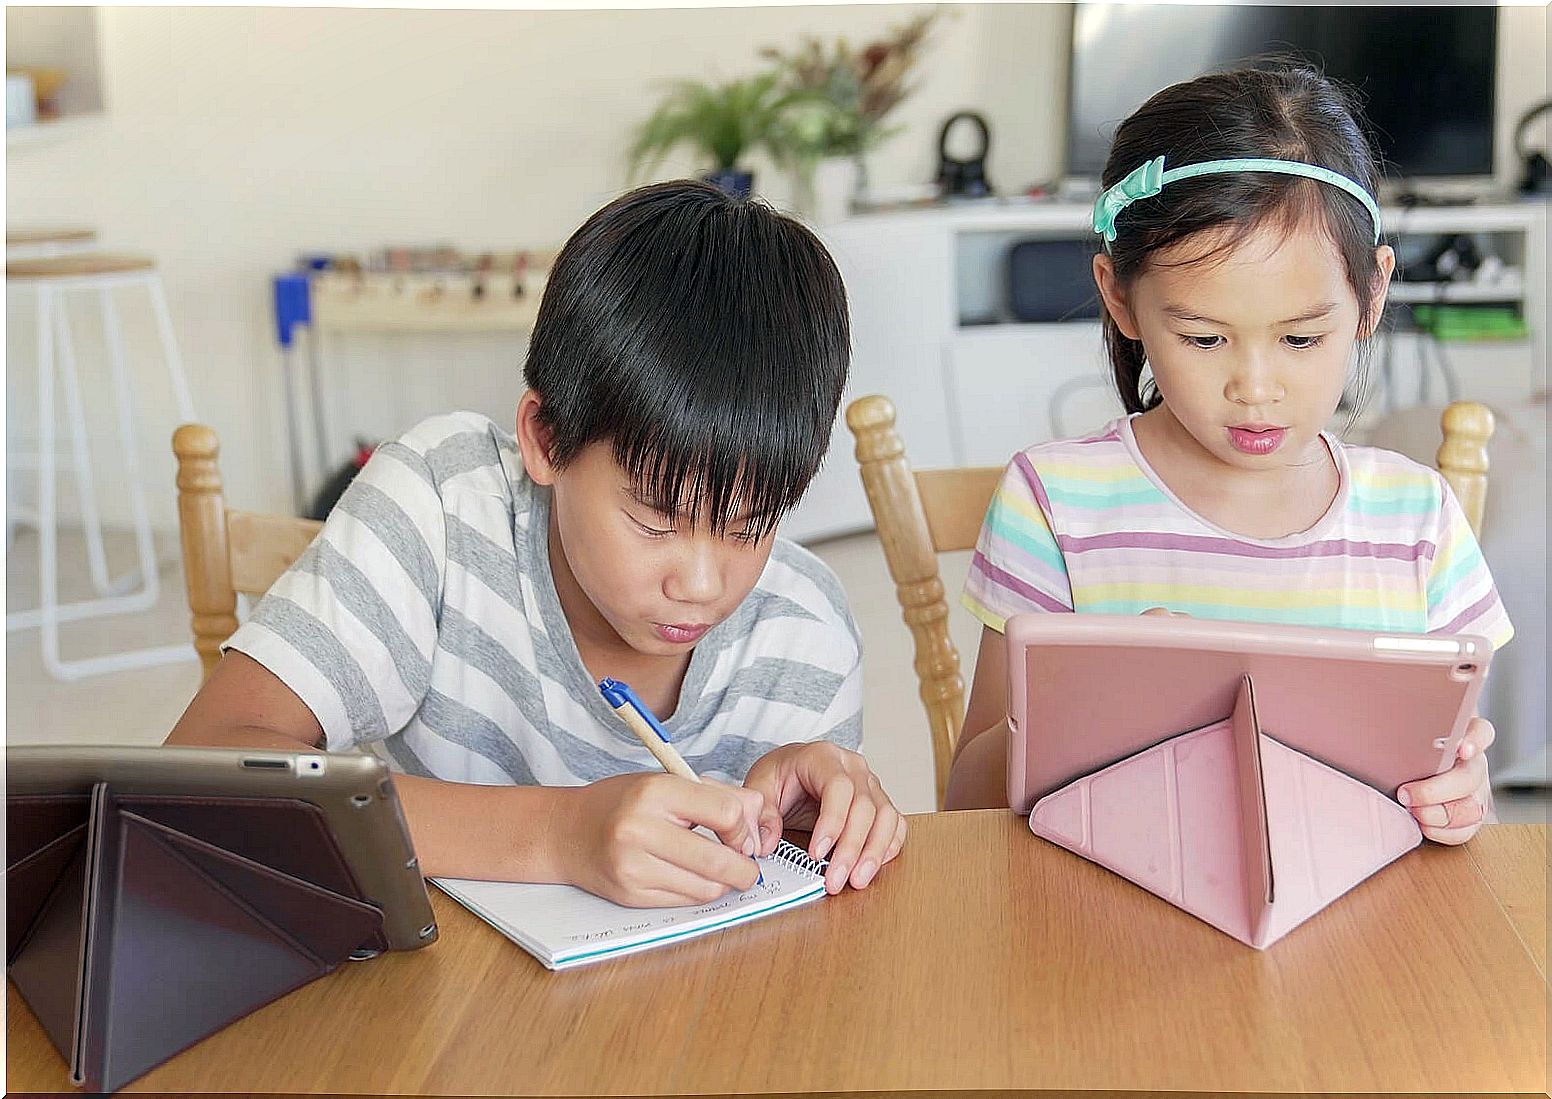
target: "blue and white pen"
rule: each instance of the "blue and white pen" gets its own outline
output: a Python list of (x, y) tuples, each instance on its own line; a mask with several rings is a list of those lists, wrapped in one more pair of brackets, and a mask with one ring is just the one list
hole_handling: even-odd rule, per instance
[(648, 749), (668, 773), (699, 783), (700, 779), (671, 744), (668, 734), (661, 724), (626, 683), (610, 678), (599, 681), (598, 687), (607, 704), (617, 713), (625, 724)]
[[(702, 781), (671, 744), (667, 731), (627, 684), (611, 678), (605, 678), (599, 682), (598, 687), (605, 701), (654, 756), (665, 771), (697, 783)], [(759, 879), (763, 884), (763, 872)]]

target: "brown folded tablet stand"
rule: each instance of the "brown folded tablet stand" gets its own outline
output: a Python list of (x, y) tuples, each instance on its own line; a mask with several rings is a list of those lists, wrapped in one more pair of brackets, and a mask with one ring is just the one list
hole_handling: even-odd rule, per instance
[(102, 782), (88, 794), (21, 796), (8, 798), (7, 886), (9, 975), (70, 1067), (72, 1082), (93, 1092), (117, 1089), (224, 1026), (336, 968), (354, 954), (385, 950), (382, 910), (362, 900), (322, 812), (306, 801), (289, 799), (119, 795)]

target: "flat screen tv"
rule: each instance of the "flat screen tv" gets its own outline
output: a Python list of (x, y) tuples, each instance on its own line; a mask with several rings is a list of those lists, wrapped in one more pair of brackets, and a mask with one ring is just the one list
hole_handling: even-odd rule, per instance
[(1075, 8), (1070, 83), (1068, 175), (1098, 180), (1115, 126), (1153, 93), (1173, 83), (1266, 54), (1296, 55), (1317, 63), (1324, 72), (1358, 91), (1372, 140), (1390, 178), (1491, 176), (1493, 168), (1498, 11), (1491, 6), (1219, 6), (1079, 3)]

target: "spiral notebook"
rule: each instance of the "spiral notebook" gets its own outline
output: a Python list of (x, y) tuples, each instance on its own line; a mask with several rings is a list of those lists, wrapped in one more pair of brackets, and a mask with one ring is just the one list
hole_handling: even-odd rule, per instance
[(762, 881), (750, 890), (730, 893), (710, 904), (671, 908), (641, 909), (620, 906), (580, 889), (564, 885), (508, 883), (460, 879), (431, 879), (436, 886), (529, 952), (549, 969), (560, 970), (676, 943), (809, 903), (823, 896), (826, 861), (811, 859), (801, 848), (782, 839), (773, 854), (759, 859)]

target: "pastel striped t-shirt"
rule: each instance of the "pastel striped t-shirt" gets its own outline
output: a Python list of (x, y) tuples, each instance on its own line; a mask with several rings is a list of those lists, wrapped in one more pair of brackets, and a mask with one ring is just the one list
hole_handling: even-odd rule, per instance
[(984, 624), (1001, 632), (1008, 617), (1025, 611), (1136, 614), (1157, 606), (1203, 618), (1407, 633), (1468, 633), (1486, 637), (1497, 649), (1513, 632), (1473, 533), (1454, 495), (1438, 472), (1387, 450), (1350, 445), (1324, 435), (1339, 470), (1339, 492), (1325, 515), (1307, 531), (1276, 539), (1252, 539), (1215, 526), (1186, 507), (1152, 470), (1138, 448), (1129, 416), (1088, 437), (1036, 445), (1014, 456), (995, 493), (978, 539), (962, 600)]

